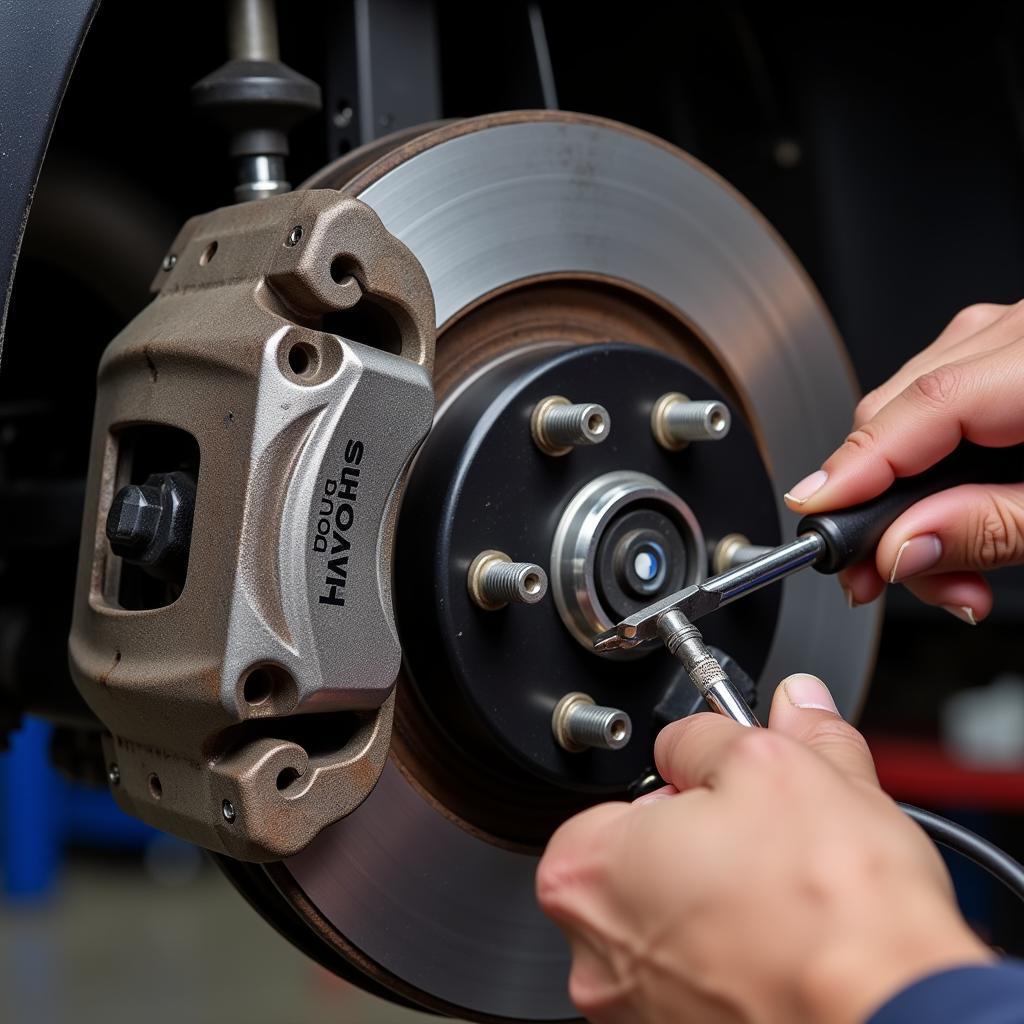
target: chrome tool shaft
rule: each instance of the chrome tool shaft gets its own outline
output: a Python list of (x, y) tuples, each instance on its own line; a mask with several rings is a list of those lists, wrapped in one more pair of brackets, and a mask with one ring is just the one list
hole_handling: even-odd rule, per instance
[(745, 700), (705, 643), (698, 628), (679, 610), (671, 610), (661, 615), (657, 623), (657, 630), (667, 649), (681, 662), (694, 685), (705, 699), (712, 710), (748, 727), (759, 727), (760, 724)]
[(630, 648), (659, 636), (658, 622), (667, 612), (680, 611), (690, 621), (698, 619), (748, 594), (814, 563), (825, 552), (825, 542), (817, 533), (809, 532), (790, 543), (773, 549), (764, 555), (701, 583), (680, 590), (624, 619), (613, 628), (599, 635), (594, 642), (595, 648), (600, 651)]

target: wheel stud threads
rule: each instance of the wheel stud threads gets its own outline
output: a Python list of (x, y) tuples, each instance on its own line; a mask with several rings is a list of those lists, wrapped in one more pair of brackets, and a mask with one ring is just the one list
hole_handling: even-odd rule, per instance
[(731, 424), (731, 415), (727, 405), (717, 400), (692, 401), (681, 393), (674, 392), (663, 395), (654, 405), (651, 416), (651, 426), (654, 437), (661, 446), (669, 450), (678, 450), (685, 447), (690, 441), (724, 439), (728, 434)]
[(566, 751), (579, 752), (589, 748), (619, 750), (629, 742), (632, 730), (631, 719), (627, 713), (618, 709), (597, 705), (588, 694), (573, 692), (561, 697), (552, 714), (552, 730), (557, 743)]
[(548, 589), (548, 577), (543, 568), (533, 563), (513, 562), (507, 554), (494, 550), (485, 550), (476, 556), (470, 566), (467, 579), (467, 584), (471, 599), (484, 610), (497, 610), (511, 603), (534, 604), (542, 600)]
[(604, 407), (595, 403), (585, 403), (571, 404), (567, 398), (560, 396), (550, 396), (537, 403), (531, 417), (531, 430), (534, 441), (544, 453), (555, 456), (567, 454), (576, 446), (599, 444), (610, 434), (610, 416)]

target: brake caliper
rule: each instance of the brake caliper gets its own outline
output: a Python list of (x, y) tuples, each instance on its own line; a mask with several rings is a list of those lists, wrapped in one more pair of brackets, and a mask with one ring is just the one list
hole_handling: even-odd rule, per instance
[(401, 652), (391, 607), (391, 554), (398, 501), (409, 462), (431, 424), (434, 308), (429, 282), (418, 261), (361, 201), (327, 190), (299, 192), (215, 211), (187, 222), (158, 275), (156, 299), (110, 344), (101, 361), (70, 652), (75, 683), (110, 734), (103, 740), (112, 787), (121, 807), (158, 827), (239, 859), (261, 861), (289, 856), (358, 805), (372, 789), (386, 760)]

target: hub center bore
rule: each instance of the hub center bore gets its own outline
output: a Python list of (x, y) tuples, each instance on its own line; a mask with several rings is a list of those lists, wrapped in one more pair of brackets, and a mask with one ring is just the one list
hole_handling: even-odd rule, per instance
[[(701, 527), (688, 504), (659, 480), (636, 471), (615, 471), (591, 480), (571, 499), (556, 529), (551, 554), (552, 589), (556, 606), (569, 632), (592, 654), (593, 637), (651, 601), (706, 578), (707, 553)], [(633, 654), (651, 652), (652, 647), (634, 649)]]

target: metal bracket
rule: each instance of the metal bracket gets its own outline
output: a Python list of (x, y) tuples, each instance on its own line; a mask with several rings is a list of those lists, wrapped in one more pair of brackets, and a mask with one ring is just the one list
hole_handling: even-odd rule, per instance
[(434, 2), (420, 0), (346, 0), (332, 6), (327, 36), (331, 49), (324, 86), (330, 155), (341, 156), (353, 149), (394, 132), (437, 120), (441, 118), (440, 69), (437, 20)]

